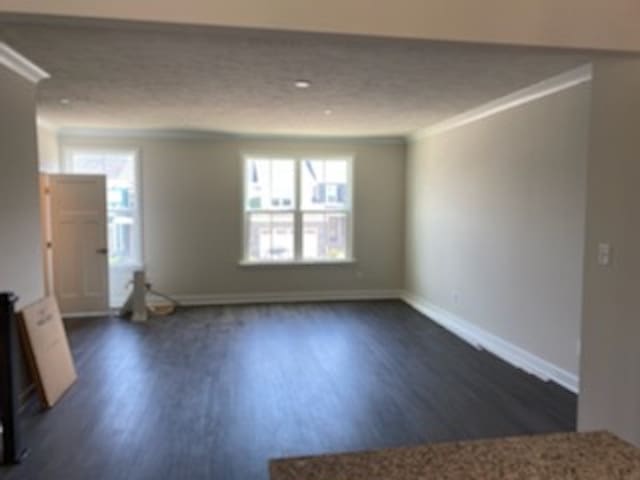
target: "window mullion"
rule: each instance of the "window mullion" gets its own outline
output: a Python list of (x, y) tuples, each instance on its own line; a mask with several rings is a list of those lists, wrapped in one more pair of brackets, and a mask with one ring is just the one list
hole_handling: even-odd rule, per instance
[[(244, 211), (243, 226), (243, 259), (245, 260), (249, 259), (249, 219), (250, 213), (246, 210)], [(246, 199), (243, 199), (243, 202), (246, 202)]]
[(295, 159), (296, 164), (294, 177), (295, 185), (295, 196), (294, 227), (294, 256), (295, 260), (300, 260), (302, 257), (302, 231), (303, 227), (302, 224), (301, 201), (301, 181), (302, 177), (301, 173), (302, 163), (300, 159)]
[[(272, 260), (273, 259), (274, 237), (274, 224), (273, 219), (274, 213), (270, 213), (269, 216), (269, 253), (268, 260)], [(270, 191), (271, 197), (272, 199), (273, 197), (273, 191), (272, 187)], [(272, 184), (273, 186), (273, 182), (272, 180)]]

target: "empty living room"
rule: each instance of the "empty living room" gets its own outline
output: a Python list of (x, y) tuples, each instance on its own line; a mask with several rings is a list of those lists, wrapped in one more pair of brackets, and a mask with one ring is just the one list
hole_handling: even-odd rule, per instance
[(640, 475), (640, 227), (640, 4), (636, 1), (399, 0), (395, 2), (283, 0), (106, 2), (0, 0), (0, 478), (11, 480), (159, 479), (218, 480), (637, 480)]

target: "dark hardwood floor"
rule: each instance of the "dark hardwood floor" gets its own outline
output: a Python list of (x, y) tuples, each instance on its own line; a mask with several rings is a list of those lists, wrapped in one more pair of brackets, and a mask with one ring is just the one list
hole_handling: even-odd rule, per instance
[(31, 457), (20, 467), (0, 470), (0, 476), (13, 480), (185, 479), (266, 480), (268, 458), (369, 449), (454, 440), (570, 430), (575, 429), (576, 397), (555, 384), (543, 382), (516, 369), (485, 352), (477, 351), (399, 301), (240, 306), (183, 309), (173, 317), (153, 319), (147, 325), (136, 325), (117, 319), (84, 319), (67, 323), (80, 380), (55, 408), (47, 412), (24, 414)]

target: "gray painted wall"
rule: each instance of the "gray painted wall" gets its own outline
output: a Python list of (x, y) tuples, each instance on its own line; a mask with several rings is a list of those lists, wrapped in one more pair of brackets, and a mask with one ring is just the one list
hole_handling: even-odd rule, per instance
[(587, 142), (590, 90), (589, 83), (577, 86), (429, 137), (411, 142), (407, 170), (407, 229), (406, 284), (409, 292), (573, 374), (577, 374), (579, 367), (578, 340), (580, 334)]
[[(142, 163), (144, 235), (145, 258), (150, 281), (162, 292), (179, 295), (210, 295), (351, 290), (400, 290), (404, 285), (404, 206), (405, 146), (403, 142), (345, 141), (278, 139), (263, 140), (230, 138), (214, 139), (147, 138), (139, 137), (119, 138), (63, 136), (61, 140), (62, 148), (71, 145), (89, 145), (103, 147), (131, 147), (140, 148)], [(242, 255), (242, 178), (243, 154), (333, 156), (354, 155), (354, 254), (358, 261), (355, 265), (244, 267), (237, 265)]]
[[(582, 389), (579, 401), (579, 428), (583, 430), (608, 429), (628, 440), (640, 445), (640, 193), (640, 58), (600, 60), (594, 63), (592, 120), (588, 172), (588, 192), (583, 321)], [(612, 263), (608, 266), (597, 265), (598, 243), (610, 243), (613, 248)]]
[(35, 85), (0, 65), (0, 243), (0, 291), (11, 290), (21, 297), (18, 307), (32, 303), (44, 295), (44, 283), (42, 257), (40, 245), (40, 220), (38, 159), (35, 117)]
[[(19, 296), (18, 309), (37, 301), (44, 295), (43, 259), (41, 249), (38, 155), (36, 144), (35, 105), (35, 96), (36, 86), (17, 74), (0, 65), (0, 291), (12, 291)], [(32, 383), (24, 361), (18, 365), (18, 374), (21, 392), (27, 392)]]
[(465, 0), (397, 0), (393, 2), (375, 2), (373, 9), (371, 0), (327, 0), (302, 4), (297, 0), (246, 0), (239, 2), (220, 0), (177, 2), (173, 0), (155, 0), (153, 10), (144, 2), (132, 2), (128, 0), (112, 0), (108, 2), (89, 2), (74, 0), (2, 0), (3, 11), (39, 14), (160, 22), (289, 30), (344, 33), (351, 34), (515, 45), (519, 44), (575, 48), (640, 51), (640, 33), (637, 28), (637, 19), (640, 14), (640, 7), (636, 0), (620, 0), (605, 2), (601, 0), (540, 0), (521, 2), (498, 0), (484, 0), (480, 2)]

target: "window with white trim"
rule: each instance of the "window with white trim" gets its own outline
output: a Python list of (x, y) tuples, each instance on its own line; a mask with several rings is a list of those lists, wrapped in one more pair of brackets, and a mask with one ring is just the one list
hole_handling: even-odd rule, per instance
[(352, 260), (352, 171), (350, 159), (288, 158), (268, 158), (250, 157), (245, 159), (244, 190), (244, 262), (251, 263), (339, 262)]

